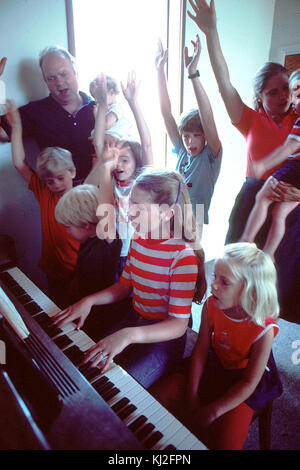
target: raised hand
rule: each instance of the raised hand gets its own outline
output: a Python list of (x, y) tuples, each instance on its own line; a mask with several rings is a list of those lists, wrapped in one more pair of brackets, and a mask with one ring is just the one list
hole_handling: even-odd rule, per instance
[(121, 141), (117, 142), (117, 139), (111, 136), (110, 136), (109, 140), (106, 135), (106, 137), (104, 147), (101, 158), (102, 162), (106, 164), (111, 164), (113, 170), (116, 166), (117, 162), (123, 142)]
[(214, 0), (211, 0), (210, 5), (204, 0), (188, 0), (190, 5), (196, 14), (194, 15), (189, 11), (187, 11), (188, 16), (195, 22), (201, 31), (205, 34), (212, 30), (216, 28), (216, 14), (215, 9)]
[(90, 91), (92, 95), (96, 102), (106, 106), (107, 102), (107, 88), (106, 77), (104, 74), (100, 74), (91, 82), (90, 87)]
[(0, 62), (0, 77), (3, 74), (5, 66), (7, 59), (6, 57), (3, 57)]
[(168, 58), (168, 49), (164, 50), (161, 40), (159, 40), (158, 43), (158, 50), (155, 59), (155, 63), (157, 70), (165, 69), (164, 68)]
[(189, 56), (187, 45), (184, 49), (185, 65), (189, 74), (192, 74), (196, 72), (199, 59), (201, 51), (201, 45), (199, 37), (197, 33), (196, 37), (196, 41), (191, 41), (192, 44), (194, 49), (192, 54), (193, 55)]
[(18, 110), (13, 101), (9, 100), (7, 100), (7, 109), (6, 116), (8, 123), (12, 126), (10, 127), (15, 127), (20, 126), (21, 128), (21, 118)]
[(121, 85), (122, 91), (124, 95), (124, 96), (129, 103), (133, 102), (137, 99), (137, 95), (140, 84), (140, 81), (137, 85), (136, 77), (136, 73), (133, 71), (130, 73), (128, 73), (126, 88), (125, 87), (121, 81)]

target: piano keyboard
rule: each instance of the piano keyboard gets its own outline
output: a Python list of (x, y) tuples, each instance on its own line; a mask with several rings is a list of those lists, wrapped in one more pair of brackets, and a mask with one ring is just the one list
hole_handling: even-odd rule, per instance
[[(90, 368), (86, 365), (80, 366), (79, 370), (89, 383), (102, 397), (128, 428), (138, 439), (145, 449), (158, 450), (203, 450), (207, 448), (185, 427), (133, 378), (126, 371), (113, 362), (106, 374), (101, 374), (98, 368)], [(84, 332), (75, 328), (75, 323), (71, 323), (61, 328), (56, 327), (50, 319), (61, 310), (57, 307), (17, 266), (0, 273), (0, 279), (54, 342), (64, 353), (75, 366), (79, 364), (85, 352), (96, 343)]]

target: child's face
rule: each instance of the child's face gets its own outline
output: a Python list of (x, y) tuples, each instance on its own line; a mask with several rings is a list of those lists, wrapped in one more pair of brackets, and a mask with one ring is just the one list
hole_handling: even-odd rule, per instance
[(293, 84), (291, 89), (292, 95), (292, 99), (293, 107), (296, 113), (300, 115), (300, 80), (296, 80)]
[(240, 300), (241, 294), (243, 290), (243, 281), (239, 280), (235, 278), (226, 264), (221, 259), (216, 261), (214, 273), (214, 279), (211, 285), (211, 293), (212, 291), (214, 305), (218, 308), (222, 310), (226, 310), (240, 306)]
[(182, 136), (183, 142), (186, 149), (191, 156), (197, 156), (203, 149), (205, 145), (205, 136), (203, 132), (199, 131), (187, 132), (189, 131), (183, 131)]
[(120, 150), (119, 156), (117, 162), (116, 169), (114, 170), (114, 174), (116, 179), (121, 182), (127, 182), (131, 181), (136, 169), (135, 158), (134, 160), (133, 154), (130, 148), (126, 147), (126, 148)]
[(80, 243), (83, 243), (88, 239), (90, 235), (89, 230), (85, 227), (80, 227), (73, 225), (66, 225), (67, 231), (72, 237)]
[(53, 173), (44, 179), (45, 183), (50, 191), (55, 194), (60, 195), (64, 194), (66, 192), (72, 188), (73, 184), (73, 179), (75, 176), (75, 171), (65, 170), (60, 170), (60, 171)]
[[(150, 193), (145, 191), (137, 186), (135, 186), (132, 190), (130, 198), (130, 203), (128, 213), (129, 219), (136, 233), (143, 236), (148, 234), (148, 237), (153, 238), (162, 238), (162, 233), (164, 233), (163, 237), (168, 236), (167, 232), (162, 230), (162, 226), (167, 219), (166, 214), (160, 210), (159, 205), (153, 203)], [(169, 227), (166, 224), (166, 229)]]

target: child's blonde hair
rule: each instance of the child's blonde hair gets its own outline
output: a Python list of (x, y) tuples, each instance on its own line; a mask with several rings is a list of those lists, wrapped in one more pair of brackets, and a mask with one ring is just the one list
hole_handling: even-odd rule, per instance
[(60, 147), (47, 147), (39, 154), (37, 158), (36, 169), (37, 174), (40, 179), (44, 180), (48, 177), (62, 170), (67, 170), (71, 172), (75, 172), (75, 166), (73, 161), (71, 152), (67, 150)]
[(152, 169), (146, 168), (135, 180), (133, 187), (137, 186), (149, 194), (154, 204), (165, 205), (170, 207), (174, 207), (174, 216), (170, 221), (170, 231), (173, 237), (179, 226), (181, 228), (180, 233), (180, 238), (189, 243), (194, 250), (198, 263), (198, 273), (193, 302), (201, 303), (207, 288), (204, 265), (204, 253), (200, 241), (200, 234), (195, 222), (188, 190), (181, 175), (175, 171)]
[(241, 296), (241, 306), (254, 322), (260, 325), (264, 325), (267, 317), (277, 318), (279, 315), (279, 307), (277, 291), (277, 279), (275, 267), (269, 255), (258, 248), (254, 243), (241, 242), (230, 244), (225, 246), (222, 260), (227, 266), (235, 278), (243, 281), (244, 287)]
[(300, 80), (300, 68), (297, 68), (299, 69), (294, 70), (290, 76), (289, 79), (289, 87), (292, 92), (294, 82)]
[(64, 225), (70, 225), (78, 227), (82, 227), (87, 222), (96, 225), (98, 224), (99, 220), (96, 214), (97, 208), (99, 204), (99, 190), (96, 186), (88, 184), (83, 184), (74, 187), (65, 193), (58, 202), (55, 209), (55, 217), (58, 222)]

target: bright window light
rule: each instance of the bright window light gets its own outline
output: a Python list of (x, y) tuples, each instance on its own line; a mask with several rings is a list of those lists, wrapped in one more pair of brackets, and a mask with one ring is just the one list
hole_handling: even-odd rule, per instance
[[(132, 70), (136, 72), (138, 82), (141, 82), (139, 90), (139, 101), (151, 133), (155, 164), (164, 165), (165, 131), (159, 108), (155, 62), (155, 57), (159, 38), (167, 45), (167, 24), (168, 0), (106, 0), (73, 0), (73, 8), (76, 56), (78, 66), (80, 88), (84, 91), (89, 92), (89, 82), (102, 72), (113, 77), (117, 80), (126, 83), (128, 73)], [(128, 105), (121, 92), (119, 98), (125, 115), (134, 123), (133, 117)]]

